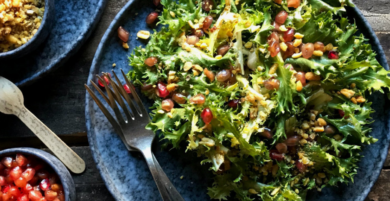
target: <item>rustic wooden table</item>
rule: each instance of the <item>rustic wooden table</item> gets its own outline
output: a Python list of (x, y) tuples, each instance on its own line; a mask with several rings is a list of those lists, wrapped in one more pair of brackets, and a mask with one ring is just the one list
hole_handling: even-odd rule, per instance
[[(110, 201), (114, 199), (105, 186), (97, 169), (89, 148), (88, 143), (85, 125), (84, 103), (85, 101), (85, 90), (83, 84), (87, 82), (90, 66), (97, 47), (102, 36), (112, 20), (118, 12), (127, 2), (127, 0), (109, 0), (102, 17), (91, 37), (75, 56), (68, 61), (63, 67), (44, 78), (29, 86), (22, 88), (25, 98), (26, 107), (29, 109), (79, 154), (87, 163), (87, 171), (81, 175), (74, 175), (74, 179), (77, 193), (77, 200)], [(355, 0), (356, 5), (360, 8), (374, 29), (381, 43), (389, 61), (390, 61), (390, 0)], [(0, 149), (15, 147), (27, 147), (46, 148), (16, 117), (0, 114)], [(379, 178), (368, 197), (365, 201), (390, 201), (390, 192), (388, 189), (390, 186), (390, 157), (388, 157)]]

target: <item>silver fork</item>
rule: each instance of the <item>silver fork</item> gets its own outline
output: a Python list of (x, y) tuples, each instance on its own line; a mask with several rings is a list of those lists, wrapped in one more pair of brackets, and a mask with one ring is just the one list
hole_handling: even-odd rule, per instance
[[(121, 70), (122, 74), (131, 92), (131, 95), (127, 94), (122, 86), (120, 81), (114, 71), (112, 71), (113, 74), (117, 83), (115, 83), (111, 77), (106, 74), (104, 74), (110, 81), (111, 89), (107, 84), (100, 76), (97, 76), (101, 83), (103, 83), (107, 92), (108, 98), (103, 92), (91, 79), (92, 85), (110, 106), (115, 113), (116, 119), (112, 116), (108, 110), (97, 97), (91, 89), (86, 84), (85, 87), (98, 106), (102, 111), (114, 128), (129, 151), (140, 151), (144, 156), (163, 200), (166, 201), (170, 200), (175, 201), (184, 201), (180, 194), (173, 185), (159, 164), (151, 150), (151, 146), (155, 136), (153, 132), (144, 128), (150, 121), (149, 115), (142, 103), (131, 82), (127, 78), (122, 69)], [(127, 120), (124, 119), (117, 104), (119, 104), (126, 116)], [(127, 108), (126, 103), (130, 108), (130, 110)], [(127, 102), (125, 103), (123, 99)]]

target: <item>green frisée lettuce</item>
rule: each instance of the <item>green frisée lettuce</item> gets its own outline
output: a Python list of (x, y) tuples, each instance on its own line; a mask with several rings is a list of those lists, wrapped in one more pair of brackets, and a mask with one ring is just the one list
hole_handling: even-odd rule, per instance
[[(163, 7), (158, 22), (161, 28), (153, 33), (146, 47), (136, 47), (128, 59), (132, 69), (127, 76), (154, 102), (151, 113), (152, 121), (145, 127), (159, 134), (165, 147), (187, 152), (196, 152), (202, 159), (201, 164), (209, 167), (215, 178), (207, 193), (212, 199), (223, 200), (234, 198), (247, 201), (253, 200), (276, 201), (305, 200), (308, 190), (320, 190), (326, 187), (352, 182), (358, 168), (357, 164), (361, 157), (360, 152), (363, 148), (377, 141), (370, 133), (373, 113), (368, 97), (374, 91), (384, 92), (390, 89), (390, 74), (376, 61), (376, 54), (363, 36), (356, 34), (358, 30), (354, 23), (345, 18), (346, 6), (354, 6), (350, 0), (301, 0), (299, 4), (288, 8), (288, 0), (284, 0), (280, 5), (271, 0), (211, 0), (210, 7), (202, 8), (204, 0), (160, 0)], [(289, 28), (295, 30), (291, 40), (287, 37)], [(206, 17), (214, 19), (206, 29)], [(284, 20), (280, 18), (281, 10), (288, 14)], [(145, 61), (151, 58), (156, 62), (154, 66)]]

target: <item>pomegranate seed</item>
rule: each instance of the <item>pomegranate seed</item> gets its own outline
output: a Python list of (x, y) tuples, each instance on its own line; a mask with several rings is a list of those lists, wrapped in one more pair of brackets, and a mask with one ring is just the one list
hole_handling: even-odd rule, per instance
[(49, 177), (49, 175), (48, 171), (44, 170), (41, 170), (37, 172), (36, 175), (37, 175), (39, 179), (45, 179)]
[(267, 128), (264, 128), (264, 131), (260, 133), (260, 135), (269, 139), (272, 139), (273, 135), (271, 129)]
[(288, 149), (287, 145), (284, 143), (279, 143), (276, 145), (276, 149), (277, 149), (279, 153), (287, 153)]
[(293, 40), (294, 38), (295, 30), (291, 28), (289, 28), (287, 32), (284, 33), (283, 38), (285, 42), (289, 42)]
[(19, 166), (18, 165), (15, 159), (13, 159), (11, 165), (12, 168), (17, 167), (15, 166)]
[(51, 186), (51, 190), (56, 191), (57, 192), (62, 190), (62, 186), (58, 184), (52, 184)]
[(288, 13), (287, 12), (283, 10), (284, 11), (281, 11), (276, 15), (275, 20), (278, 24), (284, 24), (288, 16)]
[(339, 59), (339, 56), (338, 52), (334, 51), (329, 51), (328, 56), (329, 59)]
[(292, 136), (288, 138), (287, 138), (285, 142), (287, 146), (294, 146), (298, 145), (300, 138), (299, 136)]
[(208, 108), (205, 108), (201, 114), (201, 117), (205, 124), (209, 124), (212, 121), (213, 117), (212, 111)]
[(169, 94), (169, 92), (166, 87), (166, 84), (162, 83), (163, 82), (158, 82), (157, 85), (157, 95), (162, 98), (166, 98)]
[(41, 190), (39, 186), (38, 185), (33, 187), (33, 191), (40, 191)]
[(33, 190), (35, 191), (30, 191), (29, 195), (29, 199), (33, 201), (40, 201), (40, 200), (42, 197), (42, 195), (40, 191), (37, 191)]
[(206, 31), (209, 29), (213, 21), (213, 17), (211, 16), (207, 16), (204, 21), (203, 24), (203, 30)]
[(213, 7), (213, 1), (209, 0), (203, 0), (202, 3), (202, 8), (204, 11), (209, 12)]
[(198, 94), (190, 98), (190, 103), (200, 105), (204, 104), (205, 102), (206, 97), (202, 94)]
[(284, 154), (277, 153), (279, 152), (276, 150), (272, 150), (271, 149), (270, 154), (271, 159), (279, 161), (282, 161), (284, 158)]
[(340, 116), (343, 117), (345, 116), (345, 112), (342, 110), (338, 110)]
[(186, 96), (184, 94), (178, 93), (174, 93), (172, 97), (173, 101), (174, 101), (179, 104), (185, 104), (187, 100), (186, 101)]
[(236, 109), (238, 107), (239, 101), (240, 100), (231, 100), (228, 102), (228, 106), (231, 108)]
[[(39, 164), (37, 165), (33, 168), (37, 171), (38, 171), (44, 168), (44, 165), (43, 164)], [(112, 76), (108, 73), (110, 77)]]
[(33, 188), (30, 184), (27, 183), (22, 189), (21, 187), (22, 192), (27, 194), (34, 189)]
[(16, 180), (21, 177), (22, 173), (22, 169), (18, 166), (14, 168), (10, 171), (10, 176), (12, 180)]
[(11, 194), (7, 192), (8, 193), (3, 193), (2, 196), (2, 200), (5, 201), (9, 201), (12, 196)]
[(153, 89), (153, 85), (144, 83), (141, 87), (141, 91), (148, 91), (152, 89)]
[(6, 183), (10, 184), (13, 183), (13, 180), (10, 175), (7, 175), (5, 178)]
[(46, 200), (51, 201), (55, 199), (56, 197), (57, 199), (57, 194), (58, 196), (57, 192), (50, 190), (49, 190), (45, 192), (45, 196)]
[(52, 175), (49, 176), (49, 180), (50, 184), (54, 184), (57, 183), (57, 176), (52, 174)]
[(58, 199), (61, 201), (65, 201), (65, 197), (63, 192), (61, 191), (59, 192), (58, 193)]
[(8, 185), (4, 187), (2, 191), (4, 193), (6, 193), (10, 190), (11, 186), (12, 185)]
[(56, 198), (52, 201), (62, 201), (58, 198)]
[(5, 157), (4, 159), (3, 157), (2, 163), (5, 167), (10, 168), (12, 167), (12, 160), (14, 160), (10, 157)]
[(278, 90), (280, 86), (280, 81), (277, 79), (273, 79), (275, 78), (264, 81), (264, 85), (266, 89), (271, 90)]
[[(4, 176), (0, 176), (0, 187), (3, 186), (6, 184), (5, 177)], [(2, 188), (0, 188), (0, 189), (1, 189)]]
[(274, 26), (273, 32), (274, 31), (280, 32), (280, 24), (278, 24), (278, 23), (274, 21), (272, 25), (273, 26)]
[(157, 7), (161, 6), (161, 3), (160, 2), (161, 0), (153, 0), (153, 4)]
[(167, 111), (168, 112), (169, 112), (173, 109), (174, 105), (173, 101), (170, 99), (166, 99), (162, 101), (161, 105), (163, 110)]
[(32, 180), (35, 174), (35, 169), (31, 168), (27, 168), (22, 174), (22, 177), (27, 181), (28, 181)]
[(9, 193), (13, 196), (18, 197), (20, 194), (20, 190), (16, 187), (14, 186), (9, 189)]
[[(104, 80), (108, 86), (109, 84), (109, 79), (105, 74), (104, 76), (103, 74), (102, 79), (104, 79)], [(100, 87), (104, 88), (105, 87), (104, 84), (99, 80), (101, 79), (98, 79), (98, 83)], [(111, 77), (111, 74), (110, 73), (106, 73), (110, 76), (108, 77)], [(39, 165), (38, 166), (34, 168), (37, 170), (39, 170), (37, 169)], [(38, 168), (40, 169), (41, 168), (43, 167)]]
[(147, 16), (146, 21), (146, 23), (150, 26), (154, 25), (156, 21), (158, 18), (158, 13), (156, 12), (152, 12)]
[(303, 86), (306, 86), (306, 83), (305, 72), (301, 71), (299, 72), (298, 72), (295, 74), (296, 80), (301, 82)]
[(44, 198), (42, 198), (38, 201), (47, 201), (47, 199), (43, 197)]
[(22, 177), (20, 177), (20, 178), (14, 181), (14, 182), (16, 186), (21, 188), (27, 185), (27, 181)]
[(27, 158), (20, 154), (17, 154), (16, 157), (16, 161), (18, 165), (19, 166), (23, 166), (27, 164)]
[(0, 163), (0, 171), (4, 169), (5, 168), (3, 164)]
[(41, 190), (45, 191), (49, 189), (50, 185), (49, 179), (44, 179), (40, 182), (40, 186), (39, 184)]
[(124, 84), (123, 87), (124, 89), (127, 94), (131, 94), (131, 91), (128, 85), (126, 84)]
[(301, 162), (297, 161), (296, 164), (295, 164), (299, 172), (304, 173), (305, 172), (307, 168), (306, 169), (306, 165), (305, 165)]
[(144, 62), (147, 66), (152, 67), (158, 63), (158, 59), (155, 57), (150, 57), (146, 59), (145, 60)]
[(29, 201), (29, 199), (27, 194), (24, 194), (20, 195), (17, 199), (17, 201)]
[(34, 186), (34, 185), (38, 184), (39, 179), (38, 176), (34, 176), (29, 182), (30, 184)]
[(121, 25), (118, 29), (118, 35), (119, 39), (126, 43), (127, 41), (128, 43), (129, 35), (130, 35), (129, 32), (127, 32)]

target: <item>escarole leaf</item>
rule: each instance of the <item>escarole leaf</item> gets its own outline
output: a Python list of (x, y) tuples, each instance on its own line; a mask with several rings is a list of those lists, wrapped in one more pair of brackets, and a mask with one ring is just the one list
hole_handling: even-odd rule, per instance
[(284, 62), (280, 53), (274, 58), (275, 63), (278, 65), (277, 72), (278, 77), (276, 78), (279, 80), (280, 84), (279, 88), (276, 93), (277, 93), (277, 104), (278, 102), (277, 108), (276, 108), (279, 114), (284, 114), (282, 113), (288, 112), (292, 113), (296, 112), (296, 106), (293, 102), (293, 98), (296, 93), (296, 88), (295, 84), (292, 80), (291, 78), (292, 76), (292, 72), (288, 69), (284, 67)]

